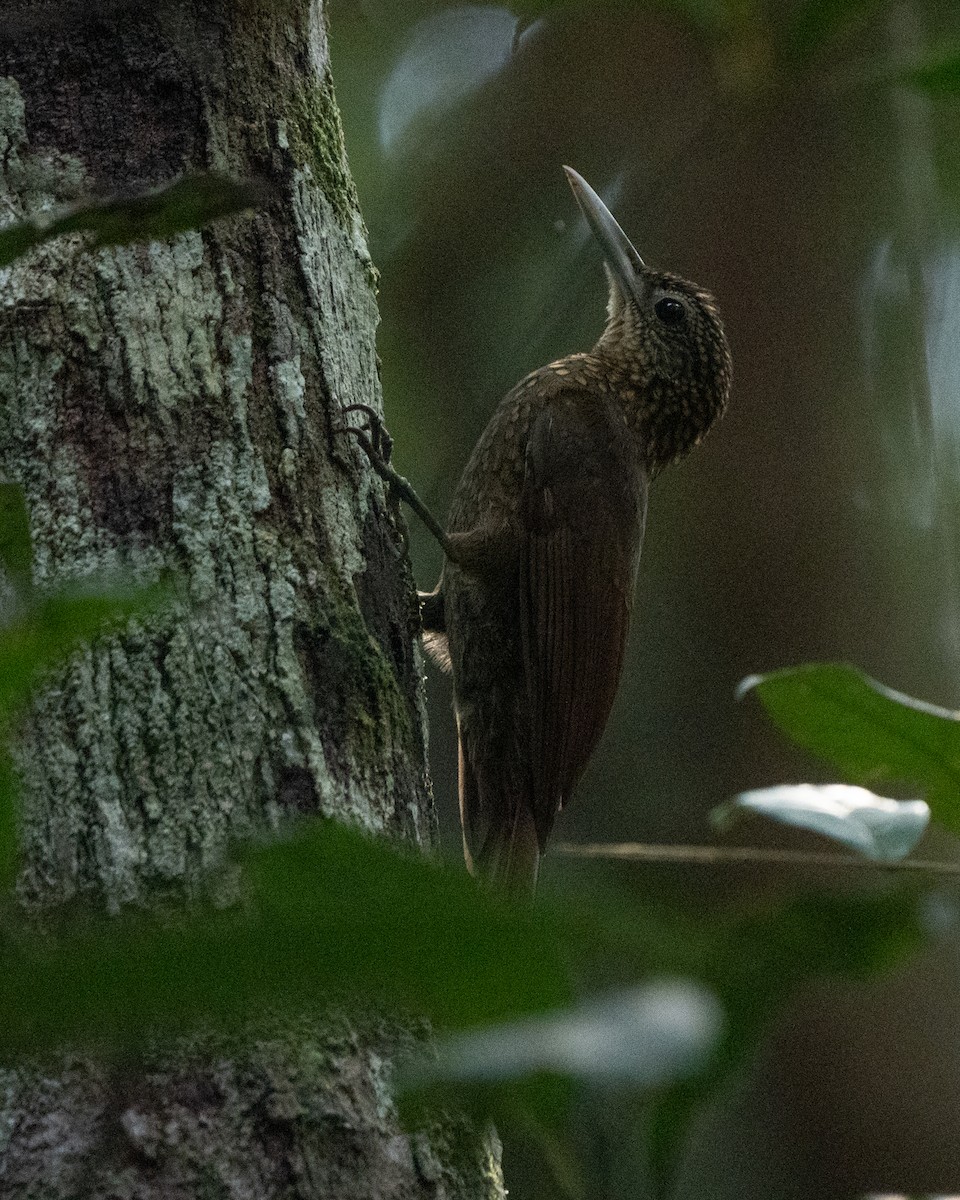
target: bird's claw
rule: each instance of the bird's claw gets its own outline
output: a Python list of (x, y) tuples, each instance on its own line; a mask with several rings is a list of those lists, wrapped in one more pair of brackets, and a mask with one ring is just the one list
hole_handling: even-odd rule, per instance
[[(368, 426), (340, 426), (341, 432), (349, 432), (356, 438), (361, 448), (366, 454), (372, 468), (387, 485), (389, 497), (394, 502), (405, 501), (417, 514), (439, 543), (450, 560), (457, 561), (457, 554), (448, 536), (408, 481), (399, 474), (389, 461), (393, 442), (379, 414), (367, 404), (352, 404), (341, 409), (345, 413), (358, 411), (366, 415)], [(401, 522), (401, 537), (406, 548), (406, 534)]]
[[(404, 491), (405, 482), (390, 464), (393, 441), (380, 415), (369, 405), (358, 403), (343, 407), (342, 413), (360, 412), (366, 416), (368, 424), (364, 426), (342, 425), (339, 431), (353, 435), (366, 455), (372, 469), (386, 483), (389, 497), (397, 508)], [(398, 528), (402, 550), (406, 554), (408, 546), (407, 534), (402, 522), (398, 522)]]
[(367, 418), (367, 426), (346, 425), (342, 427), (343, 431), (351, 433), (357, 438), (358, 442), (369, 458), (373, 467), (386, 481), (390, 482), (390, 462), (393, 445), (393, 441), (379, 413), (369, 405), (362, 403), (355, 403), (342, 408), (342, 413), (360, 412)]

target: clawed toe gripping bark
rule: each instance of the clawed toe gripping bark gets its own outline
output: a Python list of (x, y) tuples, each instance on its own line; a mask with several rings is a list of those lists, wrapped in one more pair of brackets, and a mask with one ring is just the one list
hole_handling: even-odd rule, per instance
[(345, 413), (360, 411), (366, 416), (369, 423), (367, 427), (348, 425), (342, 426), (342, 432), (355, 436), (361, 448), (365, 452), (372, 468), (384, 481), (392, 493), (406, 502), (416, 513), (451, 561), (458, 562), (458, 553), (440, 524), (409, 482), (390, 465), (393, 442), (379, 414), (366, 404), (353, 404), (341, 410)]

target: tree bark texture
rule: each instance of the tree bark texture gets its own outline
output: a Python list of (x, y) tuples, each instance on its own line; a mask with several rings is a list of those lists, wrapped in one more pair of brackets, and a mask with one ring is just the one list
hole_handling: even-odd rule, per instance
[[(34, 534), (36, 582), (42, 586), (119, 569), (145, 582), (174, 571), (178, 611), (78, 653), (36, 701), (16, 750), (24, 784), (20, 899), (32, 911), (79, 897), (116, 909), (163, 893), (190, 897), (233, 840), (310, 813), (332, 814), (425, 846), (433, 837), (434, 818), (426, 779), (416, 620), (408, 571), (378, 485), (352, 441), (337, 433), (340, 410), (349, 403), (380, 404), (375, 343), (375, 278), (341, 141), (321, 0), (162, 0), (154, 6), (0, 2), (0, 222), (33, 216), (82, 195), (142, 189), (200, 168), (268, 179), (275, 189), (268, 207), (171, 240), (90, 252), (76, 236), (45, 245), (0, 275), (0, 470), (25, 488)], [(495, 1153), (466, 1129), (409, 1139), (395, 1121), (384, 1048), (344, 1027), (279, 1034), (239, 1053), (168, 1053), (130, 1076), (77, 1057), (58, 1071), (8, 1069), (0, 1081), (0, 1187), (3, 1195), (57, 1197), (488, 1197), (502, 1194)]]

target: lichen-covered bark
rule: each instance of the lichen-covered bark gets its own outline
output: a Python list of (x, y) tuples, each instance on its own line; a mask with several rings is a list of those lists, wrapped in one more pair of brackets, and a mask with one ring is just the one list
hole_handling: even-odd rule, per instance
[[(320, 0), (169, 0), (156, 6), (52, 7), (0, 0), (0, 221), (32, 215), (82, 194), (152, 187), (194, 168), (265, 177), (275, 189), (265, 210), (165, 242), (88, 253), (78, 238), (59, 240), (0, 274), (0, 472), (23, 485), (30, 509), (40, 585), (118, 569), (146, 581), (173, 570), (179, 602), (175, 614), (80, 652), (36, 701), (17, 748), (24, 785), (22, 901), (32, 909), (81, 896), (115, 909), (162, 893), (191, 894), (231, 840), (307, 813), (331, 813), (425, 845), (434, 834), (425, 774), (419, 663), (407, 567), (385, 514), (382, 491), (337, 423), (346, 403), (379, 404), (373, 271), (343, 150)], [(496, 1161), (476, 1138), (411, 1142), (396, 1126), (381, 1047), (348, 1033), (312, 1030), (263, 1042), (244, 1055), (199, 1050), (124, 1073), (76, 1059), (56, 1076), (7, 1071), (0, 1094), (1, 1193), (58, 1196), (492, 1196), (500, 1193)]]

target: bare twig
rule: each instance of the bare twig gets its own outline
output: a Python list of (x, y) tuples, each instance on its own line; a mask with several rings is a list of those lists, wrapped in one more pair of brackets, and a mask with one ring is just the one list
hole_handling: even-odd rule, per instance
[(710, 865), (781, 865), (801, 867), (823, 867), (839, 869), (874, 869), (952, 875), (960, 875), (960, 863), (938, 862), (915, 859), (884, 862), (853, 855), (744, 847), (722, 847), (631, 843), (606, 843), (580, 844), (560, 843), (553, 847), (554, 852), (572, 857), (638, 862)]

